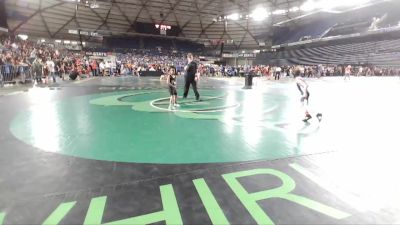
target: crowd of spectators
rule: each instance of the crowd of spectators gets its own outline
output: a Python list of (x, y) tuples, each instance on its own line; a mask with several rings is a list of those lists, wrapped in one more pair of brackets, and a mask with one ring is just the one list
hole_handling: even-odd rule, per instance
[(296, 72), (305, 77), (310, 77), (333, 76), (344, 76), (347, 67), (348, 71), (349, 69), (351, 75), (358, 76), (392, 76), (400, 74), (400, 69), (392, 67), (383, 67), (368, 65), (354, 65), (356, 66), (348, 65), (319, 65), (307, 66), (298, 65), (294, 66), (273, 67), (268, 71), (270, 75), (275, 74), (277, 70), (284, 75), (291, 76)]
[(53, 82), (56, 82), (56, 73), (60, 78), (64, 79), (64, 75), (73, 71), (76, 71), (82, 68), (83, 60), (80, 54), (77, 54), (64, 48), (56, 48), (54, 45), (41, 42), (37, 42), (25, 41), (18, 38), (14, 38), (7, 36), (3, 37), (0, 37), (0, 77), (2, 81), (12, 81), (19, 78), (23, 83), (28, 76), (33, 80), (35, 80), (40, 83), (43, 82), (49, 83), (49, 78), (52, 78)]
[(182, 72), (186, 62), (184, 54), (175, 52), (175, 53), (142, 50), (138, 51), (126, 51), (123, 53), (117, 53), (115, 58), (88, 57), (84, 51), (71, 51), (64, 48), (59, 48), (51, 44), (45, 43), (40, 41), (38, 42), (25, 41), (18, 38), (12, 38), (8, 36), (0, 38), (0, 79), (3, 81), (9, 81), (17, 79), (25, 80), (29, 71), (29, 76), (38, 83), (43, 82), (48, 83), (51, 79), (55, 83), (58, 78), (64, 79), (71, 76), (64, 76), (74, 74), (79, 77), (96, 76), (126, 75), (131, 74), (140, 76), (140, 73), (144, 71), (165, 71), (169, 66), (174, 65), (178, 72)]
[(117, 71), (122, 74), (131, 74), (140, 75), (140, 72), (145, 71), (155, 71), (166, 72), (169, 66), (175, 66), (178, 73), (183, 72), (184, 67), (186, 64), (186, 58), (184, 53), (180, 53), (176, 52), (175, 53), (167, 52), (156, 51), (144, 50), (138, 50), (125, 53), (117, 54), (117, 61), (116, 63)]
[[(0, 37), (0, 81), (6, 81), (12, 79), (19, 78), (24, 82), (27, 75), (38, 83), (45, 82), (57, 82), (57, 79), (64, 79), (70, 77), (65, 75), (75, 74), (75, 77), (93, 76), (134, 75), (140, 76), (143, 71), (159, 71), (161, 74), (166, 72), (169, 66), (174, 65), (177, 69), (177, 73), (182, 73), (186, 63), (185, 54), (177, 52), (162, 52), (158, 50), (128, 50), (123, 53), (114, 54), (114, 60), (109, 60), (109, 58), (96, 58), (87, 56), (84, 51), (73, 51), (63, 48), (59, 48), (51, 44), (40, 42), (23, 41), (17, 38), (4, 37)], [(201, 76), (225, 76), (230, 77), (251, 74), (258, 76), (273, 77), (276, 79), (286, 76), (293, 76), (294, 73), (299, 73), (303, 76), (308, 77), (335, 76), (343, 76), (348, 65), (325, 65), (303, 66), (299, 65), (285, 66), (270, 66), (266, 65), (244, 66), (228, 66), (200, 62), (198, 58), (199, 64), (198, 71)], [(352, 75), (361, 76), (391, 76), (400, 74), (399, 68), (355, 65), (349, 67)]]
[(238, 67), (219, 65), (200, 65), (199, 69), (199, 73), (204, 76), (228, 76), (226, 77), (243, 76), (250, 74), (257, 76), (272, 77), (278, 80), (280, 77), (293, 76), (296, 72), (305, 77), (337, 76), (344, 76), (346, 67), (349, 67), (351, 71), (351, 75), (358, 76), (393, 76), (400, 75), (400, 68), (390, 67), (366, 66), (362, 66), (358, 65), (354, 66), (344, 65), (320, 65), (306, 66), (302, 65), (280, 66), (259, 65), (249, 66), (236, 66)]

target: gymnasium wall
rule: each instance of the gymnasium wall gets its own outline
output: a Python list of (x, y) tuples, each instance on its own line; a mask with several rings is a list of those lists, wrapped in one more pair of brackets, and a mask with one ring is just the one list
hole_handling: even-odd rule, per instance
[(5, 5), (5, 0), (0, 0), (0, 28), (4, 28), (8, 29), (7, 18), (6, 10)]

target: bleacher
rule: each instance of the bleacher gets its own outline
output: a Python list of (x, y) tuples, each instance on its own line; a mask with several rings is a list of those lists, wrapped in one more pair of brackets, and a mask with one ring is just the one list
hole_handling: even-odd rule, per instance
[(350, 64), (354, 65), (361, 64), (386, 65), (395, 66), (400, 66), (400, 39), (396, 39), (392, 40), (388, 40), (370, 41), (358, 43), (335, 44), (313, 47), (302, 46), (302, 48), (283, 50), (272, 53), (264, 53), (257, 56), (257, 63), (262, 64), (292, 65), (295, 64), (307, 65), (326, 64)]
[(141, 47), (141, 42), (140, 37), (105, 37), (103, 43), (104, 47), (109, 48), (116, 48), (135, 49), (140, 49)]
[(322, 36), (326, 30), (333, 26), (335, 22), (327, 20), (323, 20), (325, 21), (315, 21), (311, 23), (304, 25), (300, 25), (296, 27), (289, 28), (285, 27), (275, 27), (274, 29), (274, 33), (273, 42), (275, 45), (280, 44), (289, 43), (299, 41), (302, 37), (307, 36), (311, 38), (318, 38)]
[(188, 41), (184, 40), (174, 40), (176, 48), (178, 51), (187, 52), (193, 52), (197, 53), (198, 52), (202, 52), (204, 49), (204, 45)]
[(117, 49), (136, 50), (156, 50), (161, 48), (164, 51), (169, 51), (176, 50), (180, 52), (188, 52), (199, 53), (204, 50), (204, 45), (190, 41), (159, 37), (107, 37), (104, 41), (105, 48), (110, 49), (119, 50)]
[(167, 39), (151, 37), (145, 37), (147, 38), (143, 38), (144, 48), (145, 49), (149, 49), (162, 48), (168, 50), (173, 48), (173, 44), (172, 39)]
[(344, 35), (358, 33), (366, 32), (370, 26), (373, 19), (367, 16), (368, 17), (363, 18), (353, 19), (349, 19), (348, 21), (344, 21), (339, 23), (337, 23), (329, 29), (329, 31), (323, 36), (326, 37), (341, 35)]

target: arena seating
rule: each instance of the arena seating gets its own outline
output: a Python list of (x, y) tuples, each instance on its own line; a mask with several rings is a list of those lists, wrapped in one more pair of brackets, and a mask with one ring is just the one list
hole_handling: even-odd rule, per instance
[[(327, 37), (365, 32), (369, 29), (373, 22), (373, 17), (378, 18), (377, 28), (385, 28), (399, 25), (400, 17), (398, 10), (400, 6), (400, 1), (386, 1), (374, 6), (373, 12), (367, 7), (358, 9), (356, 14), (352, 11), (328, 14), (324, 13), (316, 13), (309, 16), (308, 20), (294, 26), (275, 26), (273, 29), (273, 45), (278, 45), (296, 42), (304, 37), (317, 38)], [(261, 39), (271, 36), (270, 33), (266, 33), (262, 36), (257, 37)]]
[(257, 63), (262, 64), (270, 64), (291, 65), (300, 64), (305, 65), (328, 64), (363, 64), (386, 65), (400, 65), (400, 40), (382, 40), (380, 41), (371, 41), (359, 43), (339, 44), (328, 45), (316, 47), (310, 47), (304, 46), (300, 49), (283, 50), (273, 53), (268, 53), (260, 54), (257, 58)]
[(167, 51), (176, 50), (182, 52), (189, 52), (198, 53), (203, 51), (204, 45), (189, 41), (185, 40), (176, 40), (167, 38), (157, 37), (107, 37), (104, 41), (104, 47), (117, 50), (122, 49), (134, 49), (138, 50), (142, 49), (149, 50), (154, 50), (160, 48)]
[(147, 38), (143, 38), (144, 48), (147, 49), (154, 49), (160, 47), (165, 49), (169, 49), (173, 48), (173, 44), (172, 39), (155, 38), (151, 37), (145, 37)]
[(275, 45), (286, 43), (296, 42), (300, 40), (303, 36), (308, 36), (312, 38), (318, 38), (322, 36), (326, 30), (333, 26), (335, 22), (333, 21), (325, 20), (323, 21), (315, 21), (309, 24), (301, 25), (297, 27), (289, 29), (290, 28), (284, 27), (277, 27), (274, 29), (274, 33), (273, 42)]

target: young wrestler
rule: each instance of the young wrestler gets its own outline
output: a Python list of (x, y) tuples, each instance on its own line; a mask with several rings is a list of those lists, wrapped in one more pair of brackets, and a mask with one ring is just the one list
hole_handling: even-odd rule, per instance
[(179, 107), (179, 105), (177, 103), (177, 85), (176, 80), (177, 76), (176, 69), (174, 66), (171, 66), (168, 71), (167, 80), (170, 96), (170, 108), (174, 109), (175, 107)]
[[(303, 120), (303, 122), (308, 122), (312, 117), (309, 112), (308, 106), (309, 98), (310, 94), (308, 90), (308, 85), (305, 81), (300, 75), (299, 77), (299, 73), (295, 73), (295, 78), (297, 87), (301, 94), (302, 95), (301, 100), (305, 113), (305, 117)], [(322, 118), (322, 115), (323, 114), (319, 113), (315, 115), (320, 122)]]

